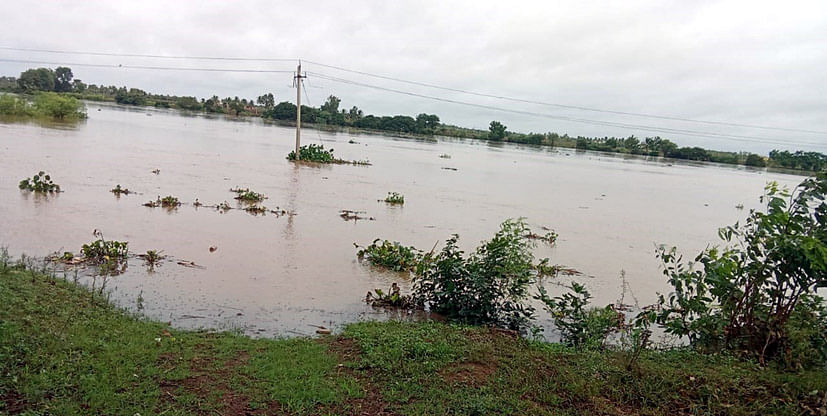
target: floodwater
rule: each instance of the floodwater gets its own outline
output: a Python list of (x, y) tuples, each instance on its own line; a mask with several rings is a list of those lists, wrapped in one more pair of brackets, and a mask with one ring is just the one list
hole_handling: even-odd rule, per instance
[[(765, 183), (772, 180), (794, 187), (802, 177), (740, 168), (685, 164), (608, 155), (457, 140), (432, 141), (304, 130), (304, 143), (322, 143), (344, 159), (369, 159), (373, 166), (298, 166), (284, 159), (294, 145), (295, 130), (251, 121), (88, 103), (89, 119), (73, 127), (46, 127), (33, 124), (0, 124), (0, 245), (7, 245), (12, 254), (45, 255), (54, 251), (75, 251), (92, 240), (96, 228), (108, 239), (125, 240), (134, 254), (156, 249), (175, 258), (148, 272), (139, 259), (131, 259), (127, 271), (107, 281), (113, 302), (135, 311), (141, 297), (143, 314), (186, 328), (240, 329), (251, 335), (284, 336), (315, 333), (315, 324), (334, 328), (361, 319), (384, 319), (387, 315), (364, 304), (365, 292), (399, 282), (407, 290), (407, 276), (374, 268), (357, 261), (355, 244), (365, 245), (380, 237), (427, 250), (456, 232), (464, 249), (471, 250), (482, 240), (490, 238), (504, 219), (522, 217), (542, 235), (541, 225), (552, 228), (561, 235), (555, 248), (539, 244), (535, 254), (580, 271), (598, 306), (617, 301), (621, 292), (621, 269), (640, 304), (653, 303), (657, 292), (668, 290), (653, 251), (658, 244), (676, 245), (690, 259), (716, 239), (717, 229), (745, 217), (750, 208), (756, 208)], [(197, 199), (206, 205), (228, 201), (235, 207), (230, 187), (248, 187), (268, 196), (264, 206), (296, 212), (294, 216), (254, 216), (237, 209), (222, 214), (211, 208), (186, 205), (172, 211), (141, 206), (159, 196), (174, 195), (187, 204)], [(66, 192), (46, 198), (17, 190), (19, 180), (44, 169)], [(345, 221), (338, 216), (341, 209), (364, 211), (376, 220)], [(390, 206), (377, 201), (393, 190), (405, 195), (404, 206)], [(141, 194), (116, 197), (108, 191), (117, 183)], [(192, 261), (202, 268), (179, 266), (178, 260)]]

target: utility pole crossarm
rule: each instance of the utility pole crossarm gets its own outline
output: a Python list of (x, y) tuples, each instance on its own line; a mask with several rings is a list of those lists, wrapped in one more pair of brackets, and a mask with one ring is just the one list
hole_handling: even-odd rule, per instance
[(301, 71), (301, 62), (299, 62), (296, 73), (294, 77), (294, 82), (296, 86), (297, 90), (297, 94), (296, 107), (297, 111), (296, 126), (296, 142), (295, 149), (296, 161), (300, 160), (300, 149), (301, 127), (301, 101), (302, 79), (306, 78), (306, 75), (303, 75)]

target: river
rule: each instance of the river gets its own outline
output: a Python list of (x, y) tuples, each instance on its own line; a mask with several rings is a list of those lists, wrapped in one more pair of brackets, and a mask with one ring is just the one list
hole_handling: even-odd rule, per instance
[[(130, 310), (141, 308), (143, 314), (186, 328), (237, 329), (256, 336), (313, 335), (316, 325), (338, 328), (346, 322), (387, 317), (363, 302), (366, 291), (399, 282), (407, 290), (407, 275), (377, 269), (358, 262), (354, 244), (365, 245), (380, 237), (427, 250), (456, 232), (464, 249), (473, 250), (481, 240), (490, 238), (504, 219), (522, 217), (540, 233), (545, 225), (561, 235), (555, 247), (538, 244), (536, 255), (577, 270), (599, 306), (616, 301), (621, 294), (621, 269), (640, 304), (653, 303), (657, 293), (669, 290), (653, 252), (658, 244), (676, 245), (690, 259), (709, 244), (717, 243), (717, 228), (737, 222), (759, 205), (758, 198), (768, 180), (794, 187), (802, 177), (740, 167), (708, 165), (462, 140), (426, 140), (303, 130), (304, 143), (322, 143), (344, 159), (369, 159), (372, 166), (298, 166), (284, 159), (294, 145), (294, 129), (265, 124), (259, 119), (234, 119), (87, 102), (89, 119), (75, 126), (52, 127), (23, 123), (0, 123), (0, 245), (7, 245), (12, 254), (44, 255), (54, 251), (75, 251), (93, 239), (92, 230), (99, 229), (107, 239), (125, 240), (134, 254), (157, 249), (174, 258), (149, 272), (139, 259), (131, 259), (127, 271), (106, 282), (113, 301)], [(236, 207), (230, 187), (247, 187), (267, 195), (264, 205), (297, 214), (253, 216), (238, 209), (223, 213), (190, 205), (196, 198), (205, 205), (228, 201)], [(44, 170), (66, 191), (54, 196), (38, 196), (17, 190), (19, 180)], [(141, 206), (146, 201), (172, 194), (187, 204), (172, 211)], [(341, 209), (364, 211), (376, 220), (345, 221), (338, 216)], [(404, 206), (390, 206), (380, 201), (392, 190), (406, 196)], [(108, 191), (118, 184), (141, 194), (116, 197)], [(199, 268), (180, 266), (178, 260), (193, 261)], [(551, 293), (560, 293), (558, 286), (549, 285)], [(543, 311), (539, 322), (548, 322)]]

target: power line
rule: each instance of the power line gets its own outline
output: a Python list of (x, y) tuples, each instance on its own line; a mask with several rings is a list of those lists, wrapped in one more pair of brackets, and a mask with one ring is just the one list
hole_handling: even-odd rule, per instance
[[(414, 85), (488, 98), (574, 110), (648, 118), (723, 126), (825, 135), (827, 131), (823, 131), (728, 122), (695, 119), (673, 116), (613, 110), (525, 99), (460, 89), (376, 74), (313, 61), (305, 60), (304, 62), (332, 69), (371, 77)], [(161, 59), (180, 59), (234, 61), (281, 62), (298, 61), (298, 58), (227, 57), (172, 55), (116, 53), (83, 51), (72, 51), (48, 49), (8, 47), (0, 47), (1, 50), (78, 55), (128, 57), (152, 58)], [(190, 69), (167, 68), (161, 67), (131, 67), (135, 69), (196, 70)], [(237, 70), (221, 70), (225, 72), (277, 72), (275, 71)], [(97, 66), (92, 64), (71, 64), (78, 66)], [(219, 71), (216, 69), (197, 69), (204, 71)], [(32, 60), (31, 63), (41, 63)], [(54, 64), (46, 62), (41, 62), (45, 64)]]
[(335, 77), (324, 74), (308, 71), (308, 73), (320, 78), (336, 82), (380, 90), (427, 99), (485, 109), (512, 113), (574, 122), (602, 126), (628, 128), (659, 133), (678, 134), (689, 136), (722, 139), (736, 141), (786, 145), (807, 145), (825, 147), (824, 143), (801, 142), (797, 143), (773, 141), (767, 138), (752, 136), (747, 136), (661, 127), (614, 122), (578, 118), (505, 108), (438, 97), (373, 85)]
[(189, 71), (222, 72), (260, 73), (291, 73), (294, 71), (280, 70), (237, 69), (212, 68), (194, 67), (173, 67), (151, 66), (113, 64), (97, 64), (79, 63), (57, 62), (0, 58), (0, 62), (25, 63), (33, 64), (60, 65), (86, 67), (108, 68), (113, 69), (131, 69), (154, 70)]
[(593, 112), (668, 120), (734, 127), (770, 130), (816, 134), (827, 134), (827, 131), (822, 131), (802, 129), (767, 126), (737, 123), (707, 120), (702, 120), (671, 116), (611, 110), (580, 106), (530, 100), (492, 94), (483, 93), (408, 80), (365, 72), (312, 61), (304, 60), (304, 62), (324, 67), (366, 76), (414, 85), (483, 97), (539, 105)]
[(236, 57), (189, 56), (177, 55), (130, 54), (124, 53), (93, 52), (83, 51), (69, 51), (46, 49), (23, 48), (9, 47), (0, 47), (0, 50), (20, 51), (61, 54), (78, 55), (103, 56), (126, 57), (156, 58), (167, 59), (180, 59), (203, 60), (238, 61), (280, 62), (293, 62), (299, 60), (296, 58), (258, 58)]

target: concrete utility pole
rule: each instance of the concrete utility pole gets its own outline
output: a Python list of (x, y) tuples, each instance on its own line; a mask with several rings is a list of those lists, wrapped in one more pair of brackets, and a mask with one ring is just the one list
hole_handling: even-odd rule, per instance
[(301, 73), (301, 63), (299, 62), (294, 80), (297, 90), (297, 108), (296, 131), (296, 143), (295, 150), (296, 160), (300, 160), (300, 148), (301, 126), (301, 101), (302, 79), (307, 77)]

